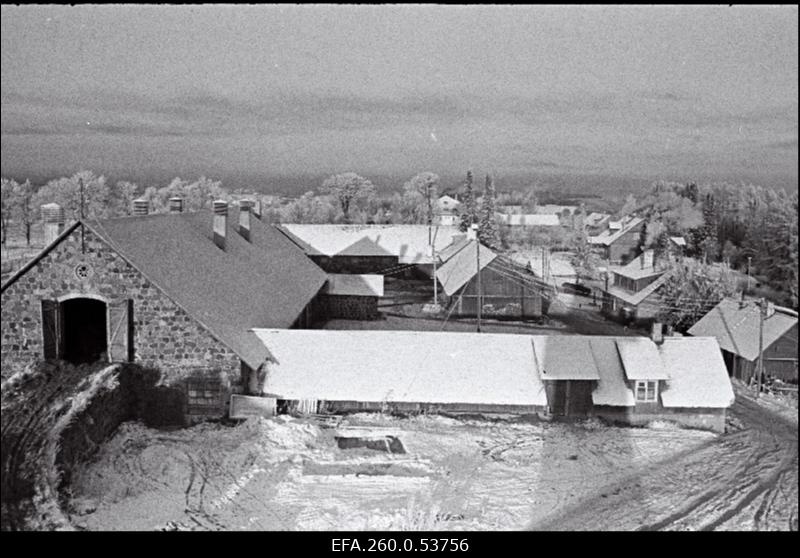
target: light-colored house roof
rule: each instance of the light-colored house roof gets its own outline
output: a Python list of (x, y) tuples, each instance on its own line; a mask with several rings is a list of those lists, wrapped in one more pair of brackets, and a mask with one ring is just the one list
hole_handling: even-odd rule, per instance
[(448, 260), (467, 245), (471, 241), (466, 234), (460, 234), (452, 237), (452, 242), (447, 246), (436, 254), (439, 263), (442, 263)]
[(609, 286), (606, 292), (610, 295), (619, 299), (625, 303), (633, 306), (637, 306), (656, 292), (668, 279), (668, 275), (664, 274), (635, 294), (616, 286)]
[(681, 236), (670, 236), (669, 239), (672, 242), (676, 245), (682, 247), (686, 247), (687, 245), (685, 238)]
[(611, 266), (610, 271), (621, 276), (636, 280), (664, 273), (668, 269), (664, 266), (659, 266), (664, 260), (657, 261), (654, 256), (652, 251), (648, 250), (647, 252), (641, 254), (623, 266)]
[(607, 246), (611, 245), (634, 228), (641, 224), (644, 220), (643, 218), (635, 217), (619, 229), (615, 230), (612, 227), (595, 236), (589, 236), (587, 241), (591, 244), (597, 244)]
[(437, 199), (436, 204), (436, 208), (441, 212), (450, 212), (454, 211), (457, 207), (461, 205), (461, 202), (452, 197), (447, 195), (444, 195)]
[[(630, 358), (627, 365), (620, 356), (618, 343), (632, 338), (605, 336), (539, 336), (442, 332), (255, 329), (254, 333), (276, 360), (269, 365), (264, 394), (283, 399), (315, 399), (332, 401), (448, 403), (545, 406), (547, 401), (543, 380), (586, 380), (598, 382), (591, 396), (594, 404), (629, 407), (635, 405), (634, 395), (626, 379), (635, 373), (627, 367), (637, 366), (643, 355)], [(733, 392), (716, 340), (712, 338), (667, 337), (654, 353), (648, 348), (642, 354), (659, 361), (670, 376), (664, 380), (661, 396), (664, 406), (683, 408), (724, 408), (733, 403)], [(630, 344), (630, 352), (640, 351), (645, 345)]]
[(610, 219), (610, 214), (603, 213), (597, 212), (592, 212), (584, 218), (584, 224), (591, 226), (597, 226), (601, 224), (606, 220)]
[(658, 347), (651, 339), (643, 337), (618, 338), (616, 345), (628, 380), (665, 380), (669, 378), (668, 370), (664, 368), (658, 352)]
[[(759, 355), (759, 306), (753, 301), (748, 301), (741, 309), (739, 301), (729, 298), (723, 300), (687, 331), (691, 336), (714, 336), (722, 349), (744, 358), (749, 361), (754, 361)], [(765, 318), (763, 331), (764, 349), (766, 349), (785, 334), (798, 323), (798, 316), (793, 312), (777, 307), (775, 313)]]
[(726, 367), (715, 338), (667, 337), (658, 349), (664, 367), (669, 371), (670, 377), (660, 394), (662, 405), (666, 407), (689, 408), (726, 408), (734, 403), (734, 395)]
[(632, 407), (636, 404), (634, 394), (626, 382), (625, 371), (619, 353), (615, 339), (607, 337), (591, 337), (589, 343), (599, 374), (597, 385), (592, 393), (593, 405), (600, 405)]
[(511, 226), (560, 226), (560, 222), (558, 216), (553, 214), (510, 214), (496, 213), (497, 219), (500, 224)]
[(364, 274), (360, 275), (350, 274), (332, 274), (328, 273), (328, 281), (323, 291), (325, 294), (334, 295), (367, 296), (376, 296), (380, 297), (384, 295), (384, 276), (376, 274)]
[[(386, 254), (397, 256), (401, 264), (432, 264), (429, 242), (429, 227), (425, 225), (356, 225), (334, 224), (283, 224), (278, 226), (309, 255), (367, 255), (381, 256)], [(458, 228), (454, 226), (440, 226), (434, 228), (432, 234), (436, 251), (441, 250), (450, 243), (452, 236), (459, 234)]]
[(533, 336), (533, 343), (537, 367), (541, 372), (543, 380), (598, 380), (600, 375), (589, 344), (590, 337), (586, 336)]
[(578, 206), (566, 205), (547, 204), (543, 205), (537, 205), (533, 213), (544, 215), (548, 214), (560, 216), (567, 209), (572, 215), (578, 210)]
[(269, 366), (264, 393), (283, 399), (314, 399), (335, 401), (491, 404), (544, 406), (547, 402), (544, 387), (534, 367), (530, 336), (506, 334), (484, 334), (440, 332), (381, 331), (282, 330), (254, 330), (278, 362)]
[[(447, 295), (451, 296), (476, 275), (478, 264), (478, 242), (473, 239), (463, 244), (461, 248), (453, 253), (436, 271), (436, 277)], [(492, 262), (498, 255), (486, 246), (480, 245), (480, 269), (482, 270)]]

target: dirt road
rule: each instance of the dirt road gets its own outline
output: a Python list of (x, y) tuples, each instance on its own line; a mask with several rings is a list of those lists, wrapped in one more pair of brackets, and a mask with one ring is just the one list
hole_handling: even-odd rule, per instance
[(712, 440), (700, 447), (658, 463), (604, 488), (546, 519), (529, 525), (532, 529), (559, 530), (798, 530), (798, 436), (797, 423), (769, 412), (755, 402), (749, 394), (739, 391), (736, 402), (730, 412), (733, 418), (741, 424), (741, 429)]

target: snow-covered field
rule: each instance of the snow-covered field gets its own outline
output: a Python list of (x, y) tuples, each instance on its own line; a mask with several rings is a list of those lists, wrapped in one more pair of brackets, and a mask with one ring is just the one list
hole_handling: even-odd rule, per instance
[[(172, 432), (151, 430), (137, 423), (125, 424), (89, 466), (73, 479), (72, 521), (86, 529), (362, 530), (465, 529), (571, 529), (702, 528), (797, 529), (797, 437), (794, 429), (794, 454), (756, 424), (722, 436), (660, 424), (647, 428), (611, 428), (592, 421), (572, 425), (549, 423), (534, 424), (457, 420), (441, 417), (394, 418), (364, 414), (347, 417), (337, 427), (299, 419), (254, 419), (235, 427), (207, 424)], [(349, 428), (396, 435), (407, 452), (391, 454), (369, 449), (339, 449), (334, 435)], [(743, 423), (757, 412), (742, 407)]]

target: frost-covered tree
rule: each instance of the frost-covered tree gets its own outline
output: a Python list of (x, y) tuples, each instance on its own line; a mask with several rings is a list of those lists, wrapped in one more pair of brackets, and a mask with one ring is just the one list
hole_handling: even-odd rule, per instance
[(466, 232), (472, 224), (477, 223), (476, 201), (473, 186), (473, 175), (471, 171), (468, 171), (466, 177), (464, 185), (464, 191), (460, 215), (459, 228), (460, 232)]
[(353, 172), (348, 172), (331, 176), (324, 181), (320, 189), (321, 192), (331, 196), (337, 200), (342, 210), (344, 222), (349, 223), (352, 221), (351, 211), (353, 210), (360, 200), (367, 199), (375, 195), (376, 190), (371, 181)]
[(500, 248), (500, 238), (496, 215), (496, 207), (495, 203), (496, 197), (496, 193), (493, 181), (488, 173), (486, 176), (482, 203), (481, 220), (479, 225), (478, 236), (480, 242), (486, 246), (493, 248)]

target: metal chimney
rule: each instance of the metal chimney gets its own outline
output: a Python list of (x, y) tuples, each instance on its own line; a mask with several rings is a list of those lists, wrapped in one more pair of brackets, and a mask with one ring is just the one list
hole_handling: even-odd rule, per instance
[(44, 236), (45, 247), (51, 245), (59, 235), (63, 232), (64, 226), (64, 211), (62, 207), (55, 203), (41, 205), (40, 209), (43, 220)]
[(213, 203), (213, 210), (214, 214), (213, 219), (213, 234), (214, 242), (220, 249), (225, 250), (225, 243), (227, 227), (227, 223), (228, 203), (223, 200), (215, 200)]

